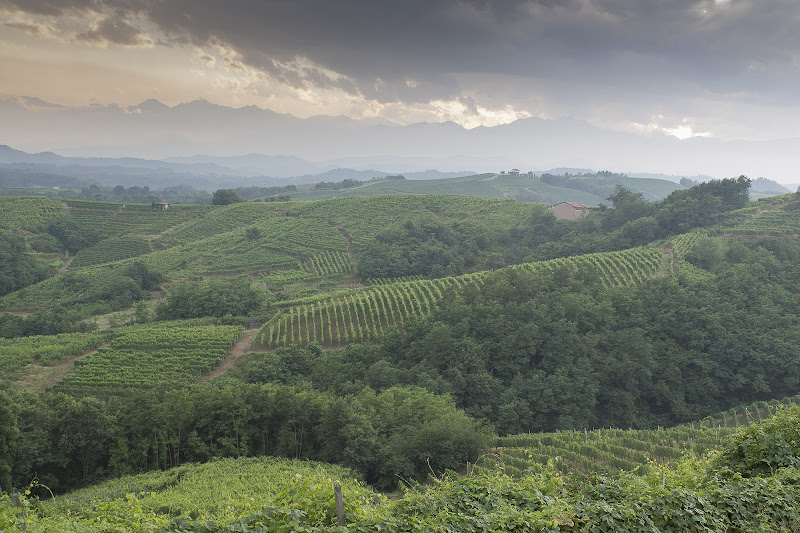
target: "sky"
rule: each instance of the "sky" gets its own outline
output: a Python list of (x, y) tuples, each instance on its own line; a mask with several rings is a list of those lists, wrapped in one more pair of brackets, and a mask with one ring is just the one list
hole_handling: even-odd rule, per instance
[(551, 119), (570, 117), (619, 132), (666, 133), (682, 139), (697, 136), (731, 139), (762, 140), (795, 137), (800, 115), (800, 1), (791, 0), (226, 0), (0, 0), (0, 98), (32, 97), (67, 106), (118, 105), (133, 106), (151, 97), (169, 105), (200, 99), (231, 107), (254, 106), (299, 116), (337, 115), (398, 123), (453, 121), (467, 128), (505, 124), (530, 116)]

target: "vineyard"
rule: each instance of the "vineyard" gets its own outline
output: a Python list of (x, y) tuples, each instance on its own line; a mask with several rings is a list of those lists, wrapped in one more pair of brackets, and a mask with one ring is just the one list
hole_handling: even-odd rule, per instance
[(364, 197), (340, 198), (323, 201), (291, 202), (288, 216), (314, 219), (347, 228), (354, 244), (359, 245), (367, 238), (392, 225), (409, 220), (437, 219), (470, 220), (482, 222), (493, 228), (513, 226), (525, 222), (535, 210), (546, 208), (541, 205), (479, 197), (432, 195), (388, 195)]
[(106, 342), (109, 336), (107, 333), (95, 332), (91, 333), (72, 333), (53, 335), (27, 337), (12, 339), (0, 338), (0, 372), (7, 378), (11, 373), (29, 365), (48, 365), (96, 348)]
[(705, 418), (699, 422), (699, 426), (710, 428), (723, 428), (734, 429), (760, 423), (772, 416), (774, 416), (781, 406), (793, 404), (800, 404), (800, 395), (776, 400), (755, 402), (751, 404), (735, 407), (727, 411), (710, 416)]
[(36, 231), (41, 231), (49, 221), (64, 215), (64, 209), (59, 201), (43, 197), (0, 197), (0, 229)]
[[(351, 343), (380, 342), (389, 327), (402, 329), (405, 321), (430, 313), (446, 290), (458, 290), (467, 285), (480, 286), (487, 272), (479, 272), (460, 276), (423, 280), (419, 279), (392, 283), (376, 283), (366, 288), (333, 295), (322, 295), (284, 304), (283, 312), (262, 326), (256, 337), (255, 345), (267, 350), (295, 344), (301, 346), (316, 343), (328, 347), (341, 347)], [(517, 272), (535, 272), (540, 269), (558, 270), (563, 269), (584, 271), (598, 278), (605, 287), (635, 284), (655, 276), (661, 264), (663, 254), (659, 248), (636, 248), (619, 252), (599, 253), (506, 267)]]
[(511, 435), (498, 438), (495, 449), (477, 465), (476, 469), (501, 470), (506, 474), (515, 477), (543, 472), (554, 467), (560, 472), (572, 474), (612, 474), (623, 471), (644, 475), (656, 464), (675, 463), (688, 454), (699, 456), (723, 444), (727, 436), (731, 435), (741, 428), (761, 423), (776, 414), (783, 405), (800, 404), (800, 395), (784, 399), (739, 406), (694, 423), (668, 428), (661, 428), (648, 430), (602, 429), (567, 431), (552, 433)]
[(331, 347), (341, 347), (350, 343), (379, 342), (389, 327), (402, 328), (404, 321), (430, 312), (444, 290), (480, 280), (480, 275), (473, 274), (466, 276), (397, 283), (332, 296), (290, 305), (284, 312), (262, 326), (256, 337), (256, 345), (268, 349), (295, 344), (305, 346), (312, 342)]
[(208, 211), (211, 207), (196, 205), (184, 205), (172, 206), (167, 210), (156, 209), (148, 204), (121, 204), (80, 200), (65, 200), (67, 216), (79, 226), (89, 231), (95, 231), (107, 237), (130, 234), (143, 235), (157, 235), (169, 228), (199, 216)]
[(176, 246), (204, 239), (212, 236), (237, 230), (250, 226), (267, 227), (286, 218), (284, 212), (286, 208), (280, 203), (270, 202), (268, 203), (240, 203), (222, 207), (217, 207), (180, 225), (163, 232), (159, 237), (158, 242), (164, 246)]
[[(192, 274), (227, 275), (249, 272), (261, 272), (296, 267), (299, 261), (306, 261), (320, 254), (326, 258), (325, 252), (340, 252), (347, 249), (348, 241), (339, 231), (327, 224), (321, 224), (316, 221), (281, 217), (268, 222), (263, 222), (249, 228), (240, 228), (197, 240), (191, 240), (185, 244), (148, 254), (141, 259), (145, 264), (171, 277), (184, 277)], [(256, 232), (248, 232), (253, 227)]]
[[(124, 520), (129, 516), (149, 517), (160, 521), (165, 527), (172, 517), (182, 514), (204, 520), (215, 520), (230, 522), (271, 505), (303, 506), (313, 513), (311, 507), (316, 505), (318, 515), (308, 517), (320, 521), (330, 518), (333, 509), (332, 483), (340, 483), (347, 497), (346, 510), (353, 516), (367, 517), (369, 511), (375, 504), (376, 494), (354, 479), (353, 473), (342, 467), (310, 462), (261, 457), (257, 458), (223, 459), (200, 465), (186, 465), (167, 471), (128, 476), (74, 492), (46, 503), (43, 508), (45, 516), (55, 519), (61, 515), (87, 516), (97, 513), (106, 514), (107, 521)], [(320, 506), (320, 497), (324, 503), (330, 498), (332, 505)]]
[(603, 429), (576, 431), (563, 431), (554, 433), (513, 435), (499, 438), (495, 450), (476, 466), (480, 469), (500, 469), (508, 475), (517, 477), (533, 473), (540, 473), (554, 467), (562, 473), (579, 474), (595, 473), (612, 474), (622, 471), (646, 474), (653, 464), (677, 462), (688, 453), (700, 455), (720, 445), (726, 435), (732, 434), (734, 430), (729, 428), (711, 428), (699, 425), (644, 430)]
[(314, 272), (319, 276), (331, 276), (352, 274), (354, 269), (354, 265), (349, 254), (339, 251), (324, 251), (311, 257), (310, 261), (313, 267)]
[(751, 234), (782, 235), (786, 234), (793, 235), (800, 233), (800, 210), (782, 210), (776, 210), (764, 211), (754, 216), (750, 219), (740, 224), (735, 226), (727, 231), (734, 234)]
[(147, 240), (139, 236), (128, 235), (120, 237), (110, 238), (102, 241), (96, 245), (79, 251), (69, 266), (74, 269), (93, 265), (118, 261), (123, 259), (137, 257), (150, 252), (150, 246)]
[(236, 341), (241, 339), (242, 327), (231, 326), (171, 327), (164, 326), (135, 326), (113, 339), (107, 348), (103, 348), (75, 362), (74, 372), (57, 384), (56, 390), (75, 395), (91, 394), (97, 396), (120, 394), (149, 388), (159, 384), (185, 384), (208, 372), (222, 361)]

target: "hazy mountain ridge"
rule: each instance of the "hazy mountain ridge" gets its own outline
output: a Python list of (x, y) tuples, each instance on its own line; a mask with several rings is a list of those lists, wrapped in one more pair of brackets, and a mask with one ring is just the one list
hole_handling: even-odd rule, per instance
[[(272, 162), (291, 163), (291, 156), (307, 161), (318, 168), (287, 168), (289, 175), (307, 175), (343, 166), (362, 170), (379, 167), (390, 174), (436, 168), (442, 171), (459, 171), (467, 168), (481, 173), (513, 168), (530, 169), (576, 167), (692, 176), (706, 175), (718, 178), (741, 175), (760, 176), (787, 182), (795, 178), (784, 169), (800, 167), (800, 138), (767, 141), (728, 141), (699, 137), (683, 140), (662, 134), (638, 135), (606, 130), (572, 118), (552, 119), (530, 118), (495, 127), (477, 127), (469, 131), (454, 123), (419, 123), (403, 126), (372, 120), (361, 121), (341, 116), (300, 118), (254, 107), (231, 108), (200, 100), (170, 107), (151, 99), (132, 107), (102, 106), (75, 108), (23, 104), (20, 99), (0, 98), (0, 112), (22, 126), (0, 128), (0, 137), (6, 144), (73, 155), (92, 154), (108, 156), (133, 155), (150, 160), (170, 157), (163, 164), (178, 162), (173, 157), (207, 153), (227, 157), (249, 152), (290, 158)], [(244, 166), (250, 173), (256, 169), (232, 161), (225, 174), (238, 175)], [(360, 160), (364, 165), (335, 164), (344, 160)], [(198, 167), (196, 172), (221, 172), (213, 167)], [(42, 146), (42, 131), (48, 131), (47, 146)], [(276, 175), (261, 168), (262, 175)]]

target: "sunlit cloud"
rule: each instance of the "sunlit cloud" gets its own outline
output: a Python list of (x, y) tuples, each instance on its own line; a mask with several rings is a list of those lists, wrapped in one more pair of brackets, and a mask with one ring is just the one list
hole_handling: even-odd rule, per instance
[(477, 104), (474, 100), (461, 98), (447, 101), (439, 100), (430, 101), (429, 105), (441, 121), (452, 121), (468, 129), (472, 129), (479, 126), (494, 126), (511, 123), (519, 119), (532, 117), (530, 112), (523, 110), (517, 110), (511, 105), (496, 109), (490, 109)]
[(687, 117), (676, 122), (666, 118), (662, 113), (652, 117), (652, 121), (646, 124), (634, 122), (630, 124), (629, 130), (641, 133), (657, 133), (664, 134), (675, 137), (680, 140), (684, 140), (695, 137), (713, 137), (711, 131), (698, 131), (694, 125), (695, 119)]

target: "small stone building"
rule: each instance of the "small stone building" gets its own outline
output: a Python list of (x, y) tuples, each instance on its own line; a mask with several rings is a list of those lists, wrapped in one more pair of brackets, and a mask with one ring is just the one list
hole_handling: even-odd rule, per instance
[(557, 219), (571, 220), (575, 220), (583, 218), (587, 216), (590, 210), (588, 206), (574, 202), (562, 202), (553, 206), (554, 214)]

